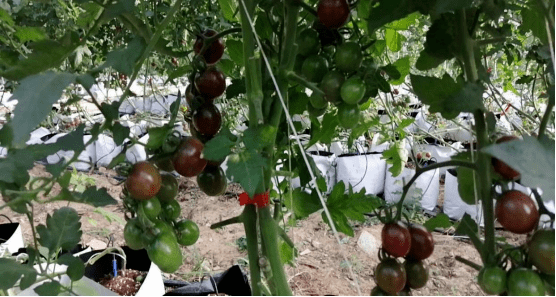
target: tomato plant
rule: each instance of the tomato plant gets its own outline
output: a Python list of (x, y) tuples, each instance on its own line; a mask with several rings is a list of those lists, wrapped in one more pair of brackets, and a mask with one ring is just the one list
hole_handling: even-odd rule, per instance
[(160, 189), (161, 185), (161, 177), (159, 172), (157, 168), (152, 164), (148, 162), (137, 162), (132, 168), (126, 180), (125, 185), (127, 189), (133, 198), (140, 200), (144, 200), (149, 199), (153, 197), (157, 194)]
[(536, 205), (530, 197), (521, 192), (516, 190), (504, 192), (497, 202), (495, 210), (497, 219), (503, 227), (512, 232), (519, 234), (527, 233), (533, 230), (537, 225), (539, 218), (539, 214)]

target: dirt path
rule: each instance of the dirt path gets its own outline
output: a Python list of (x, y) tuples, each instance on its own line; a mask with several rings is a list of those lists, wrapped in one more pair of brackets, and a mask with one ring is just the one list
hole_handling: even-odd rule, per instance
[[(235, 197), (241, 189), (236, 185), (230, 185), (226, 196), (212, 197), (207, 196), (199, 190), (194, 179), (181, 178), (180, 183), (180, 192), (177, 198), (182, 208), (182, 217), (191, 219), (199, 225), (201, 234), (198, 242), (192, 247), (183, 248), (184, 263), (177, 273), (165, 276), (171, 278), (192, 281), (197, 280), (206, 272), (215, 273), (225, 270), (235, 263), (245, 264), (247, 257), (242, 241), (244, 231), (241, 225), (232, 225), (216, 230), (211, 230), (210, 225), (224, 219), (238, 215), (242, 211)], [(285, 266), (294, 295), (357, 295), (355, 283), (340, 252), (340, 246), (326, 224), (322, 222), (320, 214), (314, 214), (307, 219), (299, 222), (297, 227), (287, 230), (300, 254), (296, 261), (295, 267)], [(475, 281), (477, 272), (455, 260), (455, 256), (459, 255), (477, 263), (481, 263), (477, 252), (469, 242), (456, 239), (452, 236), (435, 233), (434, 237), (436, 244), (434, 253), (428, 260), (430, 277), (426, 287), (412, 292), (416, 295), (484, 295)], [(104, 248), (111, 237), (116, 245), (124, 245), (123, 234), (123, 209), (121, 204), (109, 206), (99, 209), (86, 205), (71, 203), (81, 216), (83, 235), (81, 243), (99, 248)], [(378, 263), (378, 256), (365, 253), (357, 244), (357, 240), (362, 232), (366, 231), (379, 240), (382, 225), (371, 219), (364, 224), (355, 226), (355, 234), (354, 238), (341, 235), (342, 248), (352, 266), (358, 280), (363, 295), (368, 295), (375, 285), (373, 279), (374, 269)], [(107, 187), (110, 194), (120, 202), (121, 186), (115, 185), (117, 181), (110, 177), (116, 173), (104, 170), (101, 174), (86, 174), (94, 179), (97, 186)], [(60, 207), (68, 205), (67, 201), (38, 205), (35, 209), (35, 224), (44, 224), (47, 215)], [(8, 210), (1, 210), (0, 214), (5, 214), (22, 224), (25, 242), (31, 242), (31, 234), (29, 224), (24, 216), (16, 214)], [(30, 172), (34, 176), (42, 176), (46, 174), (43, 166), (37, 166)], [(524, 237), (514, 237), (510, 241), (523, 241)]]

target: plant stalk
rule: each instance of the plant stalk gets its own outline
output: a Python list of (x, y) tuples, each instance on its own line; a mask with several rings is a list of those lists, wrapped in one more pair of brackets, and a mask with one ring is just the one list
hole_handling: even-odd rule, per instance
[(253, 205), (246, 205), (242, 214), (245, 232), (246, 236), (248, 256), (251, 280), (251, 288), (253, 296), (260, 296), (261, 294), (260, 283), (261, 285), (261, 274), (259, 266), (259, 253), (258, 244), (257, 221), (257, 216), (256, 207)]

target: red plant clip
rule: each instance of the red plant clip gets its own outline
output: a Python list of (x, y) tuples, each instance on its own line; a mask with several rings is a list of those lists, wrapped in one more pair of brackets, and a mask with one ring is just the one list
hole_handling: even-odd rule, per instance
[(239, 195), (239, 201), (241, 206), (246, 205), (252, 204), (257, 206), (258, 208), (262, 208), (268, 206), (269, 204), (269, 192), (265, 192), (260, 194), (255, 194), (254, 198), (250, 199), (247, 193), (243, 191), (243, 193)]

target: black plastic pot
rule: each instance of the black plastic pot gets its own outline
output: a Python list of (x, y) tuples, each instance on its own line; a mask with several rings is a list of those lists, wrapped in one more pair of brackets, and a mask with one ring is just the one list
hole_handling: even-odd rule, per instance
[(343, 157), (358, 156), (369, 155), (382, 154), (382, 152), (366, 152), (362, 153), (356, 152), (352, 152), (354, 153), (347, 153), (339, 155), (338, 157)]
[(223, 294), (230, 296), (250, 296), (252, 293), (246, 275), (239, 265), (234, 265), (225, 272), (211, 276), (206, 276), (202, 281), (190, 283), (181, 281), (167, 280), (164, 282), (166, 287), (175, 287), (175, 289), (166, 293), (165, 296), (205, 296), (216, 293)]
[[(111, 274), (113, 271), (113, 262), (114, 256), (111, 254), (107, 254), (100, 258), (92, 265), (87, 265), (85, 269), (85, 276), (97, 282), (107, 275)], [(126, 255), (127, 262), (126, 263), (126, 269), (132, 269), (140, 271), (149, 271), (151, 262), (145, 249), (139, 250), (133, 250), (126, 246), (122, 247), (122, 248)], [(87, 262), (92, 256), (103, 251), (104, 250), (95, 250), (80, 255), (79, 257), (83, 262)], [(117, 267), (120, 268), (123, 266), (123, 260), (121, 257), (115, 256), (117, 263)]]
[(8, 223), (4, 224), (0, 224), (0, 244), (5, 242), (10, 239), (18, 227), (19, 225), (19, 223)]

